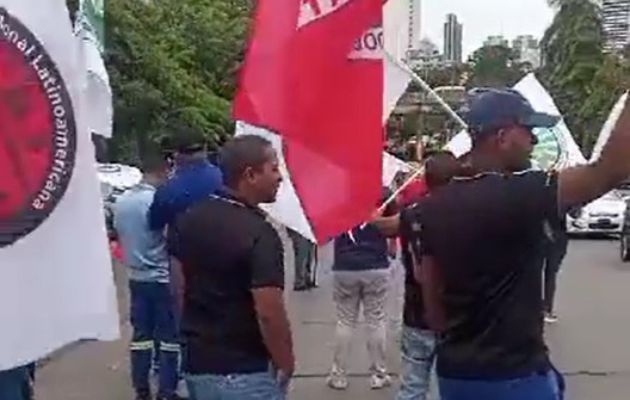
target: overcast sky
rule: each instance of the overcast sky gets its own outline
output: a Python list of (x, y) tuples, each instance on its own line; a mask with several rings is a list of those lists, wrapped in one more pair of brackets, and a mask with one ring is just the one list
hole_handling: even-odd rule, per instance
[(501, 34), (510, 40), (521, 34), (532, 34), (538, 38), (542, 38), (545, 30), (553, 20), (554, 12), (547, 4), (547, 0), (420, 0), (422, 4), (422, 37), (429, 37), (443, 52), (443, 26), (447, 13), (455, 13), (464, 26), (463, 49), (465, 57), (481, 46), (487, 36)]

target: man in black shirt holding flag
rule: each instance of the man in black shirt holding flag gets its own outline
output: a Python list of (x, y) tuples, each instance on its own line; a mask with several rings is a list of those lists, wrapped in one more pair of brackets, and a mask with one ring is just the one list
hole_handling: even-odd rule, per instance
[(523, 96), (512, 90), (483, 89), (472, 92), (466, 116), (473, 145), (470, 160), (475, 176), (459, 179), (432, 194), (424, 203), (424, 212), (417, 222), (420, 227), (420, 252), (424, 299), (433, 328), (441, 332), (437, 365), (442, 400), (557, 400), (562, 398), (563, 384), (552, 366), (543, 336), (542, 265), (546, 235), (559, 225), (562, 215), (570, 208), (592, 201), (612, 189), (630, 174), (630, 106), (627, 105), (598, 162), (549, 174), (541, 171), (529, 171), (530, 157), (536, 141), (533, 128), (555, 127), (560, 118), (536, 112)]

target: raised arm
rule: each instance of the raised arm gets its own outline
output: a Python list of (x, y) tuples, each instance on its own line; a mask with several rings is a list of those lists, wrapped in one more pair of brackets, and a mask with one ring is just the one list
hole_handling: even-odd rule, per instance
[(630, 176), (630, 97), (607, 143), (604, 148), (598, 161), (590, 165), (574, 167), (561, 171), (559, 176), (558, 200), (561, 212), (572, 207), (583, 205), (604, 195)]

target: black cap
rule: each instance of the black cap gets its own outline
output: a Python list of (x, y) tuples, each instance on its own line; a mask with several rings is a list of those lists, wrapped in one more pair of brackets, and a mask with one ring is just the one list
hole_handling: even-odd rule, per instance
[(184, 128), (180, 128), (175, 131), (173, 135), (172, 143), (175, 151), (182, 154), (190, 154), (205, 150), (207, 144), (206, 139), (202, 132), (196, 129), (186, 127)]

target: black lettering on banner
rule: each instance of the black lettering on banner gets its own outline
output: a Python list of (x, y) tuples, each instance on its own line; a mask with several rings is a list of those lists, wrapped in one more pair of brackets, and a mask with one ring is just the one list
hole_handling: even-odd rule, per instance
[[(25, 25), (4, 7), (0, 6), (0, 40), (8, 45), (0, 47), (0, 71), (7, 68), (22, 69), (22, 73), (13, 74), (8, 80), (0, 81), (0, 93), (7, 88), (17, 88), (15, 95), (24, 98), (28, 105), (22, 113), (11, 112), (10, 108), (2, 115), (13, 120), (1, 127), (3, 136), (14, 142), (19, 143), (29, 137), (34, 137), (46, 147), (37, 149), (37, 157), (41, 160), (41, 154), (46, 154), (48, 163), (35, 163), (35, 167), (24, 169), (21, 164), (32, 165), (28, 162), (34, 156), (29, 146), (7, 146), (0, 140), (0, 146), (11, 157), (0, 159), (0, 168), (8, 168), (25, 181), (42, 182), (38, 188), (27, 185), (9, 185), (0, 199), (0, 249), (10, 245), (34, 231), (49, 217), (62, 200), (70, 184), (75, 166), (77, 146), (77, 129), (71, 96), (57, 65), (42, 43)], [(0, 109), (10, 106), (0, 98)]]
[(366, 48), (367, 49), (371, 51), (377, 50), (378, 48), (378, 40), (375, 35), (373, 31), (369, 31), (363, 38), (364, 44)]

